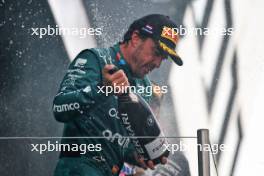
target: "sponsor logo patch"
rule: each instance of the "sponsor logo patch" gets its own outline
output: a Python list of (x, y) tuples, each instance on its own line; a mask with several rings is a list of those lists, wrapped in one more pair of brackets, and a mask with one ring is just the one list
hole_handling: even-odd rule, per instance
[(87, 61), (87, 60), (82, 58), (78, 58), (75, 63), (74, 66), (76, 67), (83, 68), (85, 65)]
[(117, 133), (112, 133), (112, 131), (111, 131), (107, 129), (108, 130), (104, 130), (102, 133), (103, 136), (107, 138), (106, 139), (113, 143), (114, 142), (117, 140), (118, 145), (124, 148), (128, 148), (128, 143), (129, 145), (130, 139), (127, 137), (123, 137), (121, 134)]
[(146, 31), (144, 32), (149, 32), (147, 33), (153, 34), (152, 28), (153, 30), (152, 26), (148, 25), (147, 25), (143, 27), (142, 26), (142, 30)]
[(65, 104), (59, 105), (55, 105), (54, 103), (53, 110), (55, 112), (65, 112), (69, 111), (78, 110), (80, 108), (80, 104), (76, 102), (75, 103)]

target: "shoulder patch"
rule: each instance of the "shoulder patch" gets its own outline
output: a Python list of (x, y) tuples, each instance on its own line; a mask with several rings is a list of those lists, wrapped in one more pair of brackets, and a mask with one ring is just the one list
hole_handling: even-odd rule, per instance
[(74, 65), (76, 67), (83, 68), (87, 62), (87, 60), (83, 58), (77, 58)]
[(87, 86), (87, 87), (83, 89), (83, 92), (87, 93), (91, 92), (91, 86)]
[(96, 53), (99, 58), (104, 64), (104, 65), (107, 64), (112, 64), (114, 60), (113, 59), (111, 55), (110, 49), (108, 48), (93, 48), (92, 50)]

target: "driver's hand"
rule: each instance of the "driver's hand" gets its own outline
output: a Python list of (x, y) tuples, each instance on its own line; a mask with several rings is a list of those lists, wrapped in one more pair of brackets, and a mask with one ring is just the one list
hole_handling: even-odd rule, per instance
[[(148, 168), (153, 170), (155, 169), (155, 165), (153, 161), (152, 160), (144, 161), (144, 159), (141, 155), (140, 157), (135, 151), (134, 155), (135, 159), (137, 162), (139, 167), (140, 167), (144, 169), (148, 169)], [(167, 157), (163, 156), (165, 157), (162, 157), (161, 162), (161, 164), (166, 164), (167, 162)]]
[(123, 70), (119, 70), (116, 72), (112, 74), (109, 73), (109, 71), (115, 67), (114, 65), (110, 64), (107, 65), (106, 64), (102, 71), (103, 79), (103, 85), (108, 86), (113, 86), (111, 87), (119, 86), (121, 91), (117, 93), (117, 95), (119, 95), (123, 93), (122, 90), (126, 90), (124, 89), (129, 86), (129, 82), (127, 77)]

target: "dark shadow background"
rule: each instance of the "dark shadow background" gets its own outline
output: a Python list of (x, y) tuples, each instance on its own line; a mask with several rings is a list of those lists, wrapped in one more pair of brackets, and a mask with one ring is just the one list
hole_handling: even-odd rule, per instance
[[(31, 36), (30, 28), (45, 26), (55, 24), (51, 11), (47, 2), (43, 1), (5, 1), (1, 6), (1, 18), (3, 13), (4, 17), (1, 21), (0, 48), (1, 48), (0, 57), (0, 115), (1, 122), (0, 127), (0, 136), (56, 136), (61, 134), (61, 125), (54, 120), (52, 115), (51, 106), (53, 96), (56, 94), (59, 83), (63, 76), (66, 68), (69, 62), (64, 46), (60, 37), (52, 36), (41, 39), (35, 36)], [(17, 140), (0, 140), (0, 176), (11, 175), (50, 175), (54, 167), (57, 157), (57, 153), (51, 153), (41, 156), (30, 151), (30, 143), (38, 141), (30, 140), (21, 139)]]

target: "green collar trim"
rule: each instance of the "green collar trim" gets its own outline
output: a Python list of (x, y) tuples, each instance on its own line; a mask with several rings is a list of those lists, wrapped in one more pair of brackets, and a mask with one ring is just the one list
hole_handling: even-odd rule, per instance
[(118, 43), (113, 46), (115, 53), (115, 60), (117, 64), (118, 68), (122, 69), (125, 72), (129, 79), (133, 78), (134, 79), (132, 75), (133, 75), (130, 67), (127, 63), (125, 59), (124, 58), (123, 54), (120, 49), (120, 43)]

